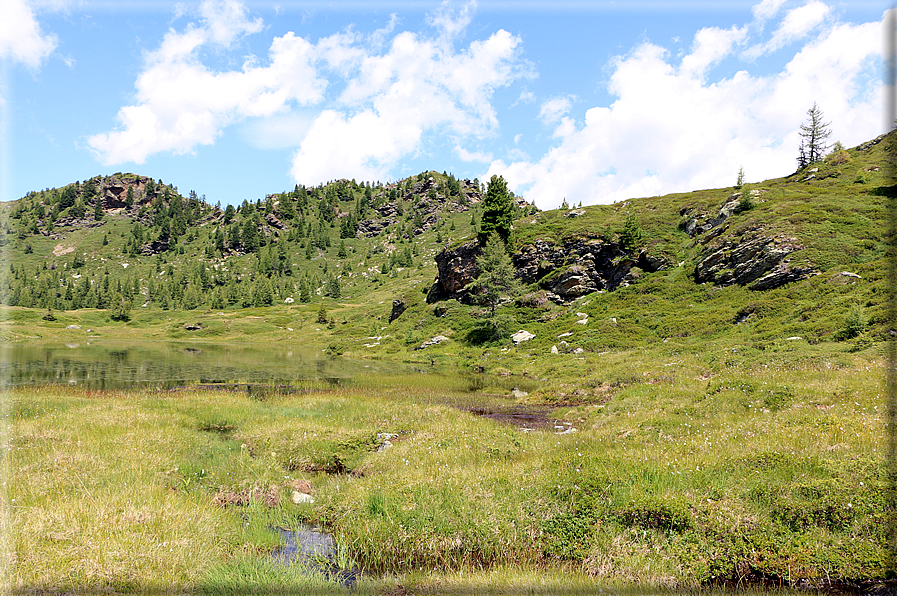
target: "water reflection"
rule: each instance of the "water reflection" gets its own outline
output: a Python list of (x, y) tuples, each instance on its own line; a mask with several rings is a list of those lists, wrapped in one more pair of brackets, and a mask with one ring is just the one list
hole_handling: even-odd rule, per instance
[(166, 389), (189, 384), (278, 384), (289, 385), (304, 381), (321, 381), (335, 386), (363, 372), (397, 373), (410, 371), (409, 367), (388, 363), (328, 358), (323, 352), (283, 345), (201, 344), (146, 341), (142, 342), (40, 343), (5, 345), (3, 360), (0, 364), (0, 374), (9, 386), (59, 383), (76, 385), (89, 389), (114, 389), (132, 387), (152, 387)]

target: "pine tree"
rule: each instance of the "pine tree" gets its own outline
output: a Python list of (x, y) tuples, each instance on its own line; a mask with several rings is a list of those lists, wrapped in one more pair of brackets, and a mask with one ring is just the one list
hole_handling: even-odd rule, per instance
[(815, 102), (807, 112), (808, 122), (800, 126), (801, 144), (799, 148), (798, 169), (802, 169), (808, 165), (823, 159), (828, 146), (826, 140), (832, 134), (828, 127), (832, 124), (823, 122), (823, 115)]
[(514, 212), (514, 204), (512, 196), (503, 177), (494, 174), (490, 179), (484, 200), (484, 209), (480, 224), (479, 240), (482, 247), (487, 244), (489, 236), (494, 233), (506, 244), (510, 238)]
[(491, 315), (494, 316), (497, 304), (502, 296), (516, 293), (519, 288), (519, 283), (515, 276), (515, 270), (512, 262), (506, 251), (506, 245), (498, 235), (494, 233), (489, 237), (481, 254), (476, 260), (480, 273), (473, 285), (476, 300), (490, 307)]

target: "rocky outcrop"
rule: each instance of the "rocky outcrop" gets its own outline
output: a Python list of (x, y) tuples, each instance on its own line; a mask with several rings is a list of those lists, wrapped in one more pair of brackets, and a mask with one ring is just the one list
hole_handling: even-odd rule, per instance
[(815, 272), (812, 268), (790, 266), (789, 255), (804, 248), (795, 239), (783, 235), (775, 236), (766, 236), (760, 229), (738, 237), (711, 243), (704, 249), (695, 269), (695, 278), (698, 283), (710, 282), (720, 286), (726, 286), (734, 284), (743, 285), (755, 290), (763, 290), (775, 288), (789, 282), (805, 278)]
[(373, 220), (371, 219), (358, 222), (358, 230), (357, 235), (370, 238), (379, 235), (386, 227), (394, 222), (394, 218), (390, 218), (379, 221)]
[[(645, 251), (632, 255), (617, 243), (596, 237), (576, 237), (559, 245), (543, 240), (538, 240), (521, 248), (512, 258), (517, 277), (525, 284), (538, 283), (551, 299), (560, 302), (567, 302), (580, 296), (600, 290), (613, 290), (629, 283), (638, 275), (638, 269), (653, 272), (664, 268), (666, 263), (662, 258), (648, 255)], [(450, 250), (444, 250), (436, 256), (438, 276), (428, 298), (428, 302), (451, 298), (465, 301), (468, 296), (467, 285), (479, 275), (475, 260), (479, 253), (479, 245), (473, 241)]]
[(407, 308), (404, 300), (400, 299), (395, 299), (392, 304), (392, 309), (388, 320), (390, 324), (392, 322), (401, 316)]
[(453, 298), (461, 300), (469, 294), (465, 287), (479, 275), (480, 271), (476, 264), (476, 259), (480, 252), (480, 247), (478, 241), (471, 241), (450, 250), (443, 250), (435, 256), (437, 268), (437, 278), (426, 300), (431, 303), (439, 300)]
[[(685, 208), (680, 211), (680, 215), (687, 217), (680, 223), (680, 228), (692, 237), (708, 232), (724, 223), (731, 216), (739, 212), (741, 205), (741, 199), (742, 193), (738, 192), (729, 196), (725, 203), (721, 206), (716, 214), (712, 216), (706, 213), (696, 213), (690, 208)], [(760, 195), (760, 191), (755, 189), (749, 191), (752, 199), (757, 199)]]

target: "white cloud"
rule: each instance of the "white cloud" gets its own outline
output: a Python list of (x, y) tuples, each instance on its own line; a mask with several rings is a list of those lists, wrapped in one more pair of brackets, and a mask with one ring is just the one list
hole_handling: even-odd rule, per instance
[(774, 32), (770, 40), (763, 44), (758, 44), (746, 51), (746, 56), (752, 58), (775, 51), (794, 41), (804, 38), (814, 29), (822, 23), (831, 11), (831, 8), (819, 0), (811, 0), (807, 4), (789, 11)]
[(106, 165), (128, 162), (143, 163), (150, 154), (166, 151), (182, 154), (192, 152), (197, 145), (212, 144), (223, 127), (248, 117), (268, 116), (283, 112), (292, 101), (304, 106), (322, 99), (326, 82), (318, 77), (313, 65), (315, 49), (309, 42), (290, 33), (274, 39), (269, 50), (267, 64), (261, 66), (249, 61), (238, 71), (213, 72), (199, 61), (198, 50), (208, 43), (229, 44), (238, 37), (255, 31), (261, 26), (259, 21), (249, 21), (241, 7), (231, 2), (206, 2), (201, 6), (205, 19), (200, 26), (191, 24), (182, 32), (168, 31), (158, 49), (146, 55), (145, 68), (136, 81), (136, 104), (123, 107), (117, 116), (122, 129), (89, 137), (88, 145)]
[(446, 37), (451, 38), (456, 36), (468, 26), (472, 19), (477, 5), (476, 0), (470, 0), (466, 2), (456, 10), (453, 10), (453, 4), (457, 4), (448, 0), (443, 0), (440, 6), (435, 11), (428, 15), (427, 22), (439, 31)]
[[(365, 39), (344, 39), (330, 50), (352, 57), (341, 62), (348, 82), (335, 105), (318, 116), (293, 158), (291, 174), (298, 183), (313, 184), (337, 177), (383, 179), (399, 160), (422, 151), (424, 135), (448, 134), (458, 138), (483, 138), (497, 131), (498, 120), (491, 102), (493, 90), (529, 73), (518, 58), (520, 39), (503, 30), (498, 31), (485, 40), (471, 42), (467, 48), (457, 51), (445, 39), (447, 35), (457, 35), (457, 21), (433, 17), (434, 25), (446, 24), (447, 29), (434, 40), (411, 32), (401, 32), (394, 37), (387, 51), (375, 54), (369, 47), (360, 48)], [(460, 150), (459, 157), (475, 155)]]
[(546, 124), (553, 124), (560, 121), (562, 117), (566, 115), (570, 110), (572, 106), (572, 101), (570, 97), (557, 97), (546, 101), (542, 104), (539, 115), (541, 120)]
[(706, 68), (746, 39), (739, 28), (698, 31), (690, 53), (677, 66), (664, 48), (645, 42), (612, 62), (608, 90), (618, 98), (609, 107), (597, 106), (586, 111), (584, 123), (558, 136), (559, 142), (538, 160), (493, 161), (483, 179), (495, 174), (504, 175), (512, 189), (544, 208), (557, 207), (565, 197), (571, 203), (606, 203), (636, 197), (732, 185), (741, 166), (751, 181), (789, 174), (794, 170), (798, 143), (797, 130), (806, 117), (805, 111), (816, 100), (831, 124), (832, 138), (850, 146), (879, 134), (879, 88), (875, 61), (880, 57), (880, 23), (857, 24), (842, 24), (826, 29), (804, 45), (781, 72), (768, 76), (755, 76), (743, 70), (724, 78), (708, 78)]
[(3, 0), (0, 4), (0, 60), (10, 60), (15, 63), (19, 63), (36, 70), (58, 45), (58, 39), (55, 34), (43, 32), (36, 18), (33, 6), (26, 0)]
[[(312, 184), (337, 177), (382, 178), (401, 158), (421, 152), (425, 135), (449, 135), (460, 149), (463, 139), (491, 137), (499, 127), (492, 101), (493, 90), (531, 72), (519, 57), (520, 39), (503, 30), (456, 50), (454, 41), (469, 23), (475, 4), (471, 1), (454, 10), (445, 2), (427, 20), (438, 31), (432, 36), (406, 31), (393, 34), (399, 19), (393, 14), (386, 26), (366, 36), (350, 28), (312, 42), (290, 33), (273, 39), (266, 61), (248, 58), (241, 69), (216, 72), (201, 62), (201, 50), (210, 44), (227, 47), (242, 36), (259, 32), (264, 27), (260, 19), (251, 19), (243, 5), (235, 0), (205, 0), (200, 7), (201, 21), (167, 33), (159, 47), (146, 56), (144, 70), (136, 81), (135, 103), (119, 110), (120, 129), (90, 137), (87, 143), (103, 163), (140, 162), (156, 152), (190, 153), (200, 145), (212, 144), (227, 126), (247, 120), (239, 131), (254, 145), (275, 148), (296, 147), (290, 171), (297, 182)], [(346, 82), (338, 96), (324, 95), (331, 82)], [(315, 106), (315, 112), (297, 111), (296, 106)], [(483, 154), (466, 153), (461, 150), (458, 155), (483, 159)]]
[(469, 162), (475, 162), (488, 163), (493, 160), (493, 156), (491, 153), (475, 152), (466, 151), (462, 146), (455, 146), (454, 151), (462, 161)]
[(759, 21), (765, 21), (775, 16), (786, 0), (763, 0), (760, 3), (752, 7), (752, 12), (755, 18)]
[(685, 73), (698, 78), (702, 77), (709, 68), (731, 53), (733, 46), (741, 43), (747, 38), (747, 26), (739, 28), (733, 26), (729, 29), (721, 29), (714, 27), (701, 29), (696, 33), (691, 53), (683, 58), (680, 69)]
[(239, 37), (261, 31), (264, 26), (261, 17), (251, 21), (247, 18), (245, 5), (236, 0), (202, 0), (199, 11), (204, 21), (204, 27), (210, 40), (217, 44), (227, 46)]

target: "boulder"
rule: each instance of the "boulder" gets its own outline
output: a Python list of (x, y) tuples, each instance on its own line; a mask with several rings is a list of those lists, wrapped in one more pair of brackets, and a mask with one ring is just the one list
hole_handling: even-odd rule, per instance
[(471, 241), (451, 249), (446, 249), (437, 254), (435, 258), (438, 274), (434, 287), (427, 299), (429, 303), (436, 300), (455, 298), (461, 300), (467, 296), (466, 286), (478, 276), (480, 272), (475, 260), (481, 251), (478, 241)]
[(399, 318), (406, 309), (407, 308), (404, 300), (400, 299), (394, 299), (392, 305), (392, 309), (388, 319), (390, 323)]
[(515, 345), (528, 341), (536, 337), (535, 335), (525, 330), (520, 330), (512, 335), (511, 338)]

